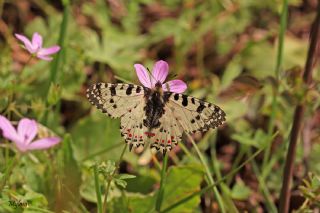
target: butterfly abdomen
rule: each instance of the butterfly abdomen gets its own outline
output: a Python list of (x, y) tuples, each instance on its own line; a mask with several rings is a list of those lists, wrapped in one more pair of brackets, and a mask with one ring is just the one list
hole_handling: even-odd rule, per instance
[(164, 107), (165, 105), (162, 99), (160, 92), (156, 91), (150, 91), (152, 92), (145, 96), (146, 104), (144, 108), (146, 116), (146, 117), (143, 121), (144, 126), (145, 126), (150, 129), (159, 128), (161, 123), (160, 123), (159, 119), (161, 118), (164, 113)]

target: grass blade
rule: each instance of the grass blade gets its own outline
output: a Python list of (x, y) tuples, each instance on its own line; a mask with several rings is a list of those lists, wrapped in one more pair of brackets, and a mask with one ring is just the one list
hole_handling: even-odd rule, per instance
[(93, 168), (94, 176), (95, 188), (97, 199), (97, 201), (98, 213), (102, 213), (102, 199), (100, 186), (99, 182), (99, 178), (97, 164), (94, 164)]

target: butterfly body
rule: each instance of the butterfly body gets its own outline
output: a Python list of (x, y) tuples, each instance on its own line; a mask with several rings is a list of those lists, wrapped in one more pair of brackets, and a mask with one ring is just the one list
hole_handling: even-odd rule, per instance
[(144, 146), (145, 142), (150, 139), (150, 147), (165, 153), (170, 150), (181, 140), (183, 132), (192, 133), (199, 131), (205, 131), (211, 128), (215, 128), (222, 124), (225, 120), (225, 113), (218, 106), (187, 95), (175, 93), (168, 91), (163, 91), (160, 83), (151, 89), (146, 87), (130, 84), (118, 84), (98, 83), (92, 85), (87, 91), (87, 96), (90, 102), (104, 113), (113, 118), (121, 118), (121, 123), (120, 127), (122, 136), (129, 145), (130, 150), (134, 147)]
[(145, 126), (151, 130), (154, 128), (156, 128), (160, 127), (160, 124), (159, 119), (163, 116), (164, 112), (165, 101), (163, 99), (163, 93), (161, 88), (156, 86), (155, 89), (151, 89), (144, 87), (144, 92), (145, 92), (144, 96), (146, 104), (145, 105), (144, 109), (146, 117), (143, 121), (144, 126)]

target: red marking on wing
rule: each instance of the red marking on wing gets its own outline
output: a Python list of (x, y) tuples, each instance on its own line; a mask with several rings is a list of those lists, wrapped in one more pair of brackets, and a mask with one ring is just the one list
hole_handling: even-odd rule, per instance
[(144, 133), (149, 137), (151, 137), (155, 136), (155, 133), (147, 132)]

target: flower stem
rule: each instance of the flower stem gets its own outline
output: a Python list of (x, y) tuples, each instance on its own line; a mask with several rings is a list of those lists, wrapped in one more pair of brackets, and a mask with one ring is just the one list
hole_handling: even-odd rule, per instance
[[(205, 169), (209, 184), (209, 185), (213, 185), (215, 184), (209, 168), (206, 162), (205, 161), (204, 157), (201, 153), (198, 147), (191, 136), (188, 133), (187, 135), (188, 137), (195, 149), (201, 162)], [(218, 190), (216, 186), (213, 186), (212, 188), (215, 196), (216, 198), (221, 212), (226, 212), (226, 210), (222, 199)]]
[(156, 204), (156, 208), (155, 208), (159, 213), (160, 211), (163, 198), (164, 190), (164, 185), (166, 178), (166, 174), (168, 158), (168, 153), (164, 156), (163, 163), (161, 174), (160, 186), (157, 197)]
[(127, 144), (126, 143), (123, 149), (119, 159), (116, 165), (116, 167), (112, 174), (111, 173), (111, 177), (108, 179), (107, 184), (107, 185), (104, 198), (103, 207), (103, 211), (102, 211), (103, 213), (106, 212), (107, 204), (107, 198), (109, 193), (111, 182), (113, 178), (117, 172), (119, 168), (121, 162), (125, 152), (127, 148)]
[[(289, 211), (290, 201), (290, 194), (291, 196), (290, 190), (291, 180), (293, 172), (293, 168), (295, 159), (295, 155), (298, 137), (302, 124), (305, 107), (303, 103), (299, 103), (296, 107), (294, 115), (293, 125), (291, 130), (290, 137), (289, 148), (287, 154), (286, 161), (283, 174), (283, 180), (281, 192), (280, 196), (280, 200), (279, 213), (286, 213)], [(303, 75), (303, 81), (307, 86), (311, 83), (312, 79), (312, 72), (316, 59), (316, 51), (320, 34), (320, 2), (318, 2), (317, 10), (317, 14), (310, 31), (310, 42), (305, 68)]]

